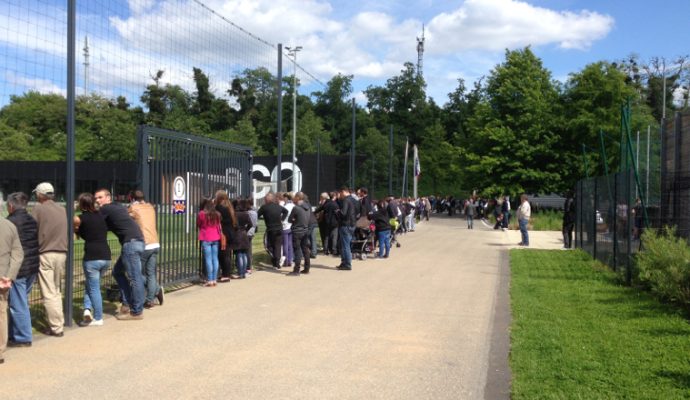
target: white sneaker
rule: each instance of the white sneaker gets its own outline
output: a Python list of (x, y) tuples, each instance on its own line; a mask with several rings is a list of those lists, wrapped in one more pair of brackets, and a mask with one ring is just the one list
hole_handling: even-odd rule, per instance
[(89, 325), (90, 326), (103, 326), (104, 322), (103, 323), (103, 319), (97, 320), (94, 319)]
[(92, 322), (92, 317), (90, 309), (85, 309), (83, 313), (83, 320), (86, 322)]

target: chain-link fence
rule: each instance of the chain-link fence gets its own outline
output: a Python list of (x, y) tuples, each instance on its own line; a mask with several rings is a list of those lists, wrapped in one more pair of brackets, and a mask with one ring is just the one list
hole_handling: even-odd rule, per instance
[(586, 179), (579, 181), (576, 190), (577, 205), (576, 210), (576, 245), (603, 263), (608, 265), (621, 274), (629, 283), (632, 278), (633, 268), (633, 254), (640, 250), (640, 235), (644, 226), (644, 207), (635, 196), (635, 186), (634, 173), (629, 170), (611, 175)]

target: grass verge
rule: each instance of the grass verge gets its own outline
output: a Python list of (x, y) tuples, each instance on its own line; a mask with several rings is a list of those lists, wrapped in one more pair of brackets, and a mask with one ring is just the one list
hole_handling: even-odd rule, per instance
[(512, 315), (510, 363), (513, 377), (512, 394), (514, 399), (690, 399), (690, 325), (682, 312), (673, 306), (660, 303), (648, 294), (619, 284), (613, 273), (600, 267), (583, 252), (512, 250), (511, 255), (511, 297)]

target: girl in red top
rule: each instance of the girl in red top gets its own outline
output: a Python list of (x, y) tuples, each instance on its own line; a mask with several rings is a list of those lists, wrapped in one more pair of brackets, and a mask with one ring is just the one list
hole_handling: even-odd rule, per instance
[(221, 235), (221, 216), (216, 210), (212, 200), (206, 198), (201, 205), (201, 210), (198, 215), (197, 220), (197, 226), (199, 230), (198, 238), (201, 244), (205, 262), (207, 281), (205, 287), (216, 286), (219, 266), (218, 259), (218, 253), (220, 245)]

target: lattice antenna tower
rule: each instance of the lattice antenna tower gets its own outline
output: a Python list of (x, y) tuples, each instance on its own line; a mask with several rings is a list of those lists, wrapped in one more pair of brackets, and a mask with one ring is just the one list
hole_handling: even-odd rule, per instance
[(88, 36), (85, 36), (83, 52), (84, 60), (84, 95), (88, 95), (88, 71), (90, 63), (89, 62), (89, 53)]
[(417, 73), (418, 77), (423, 77), (423, 59), (424, 47), (425, 37), (424, 36), (425, 28), (423, 24), (423, 28), (421, 38), (417, 36), (417, 50), (418, 54)]

